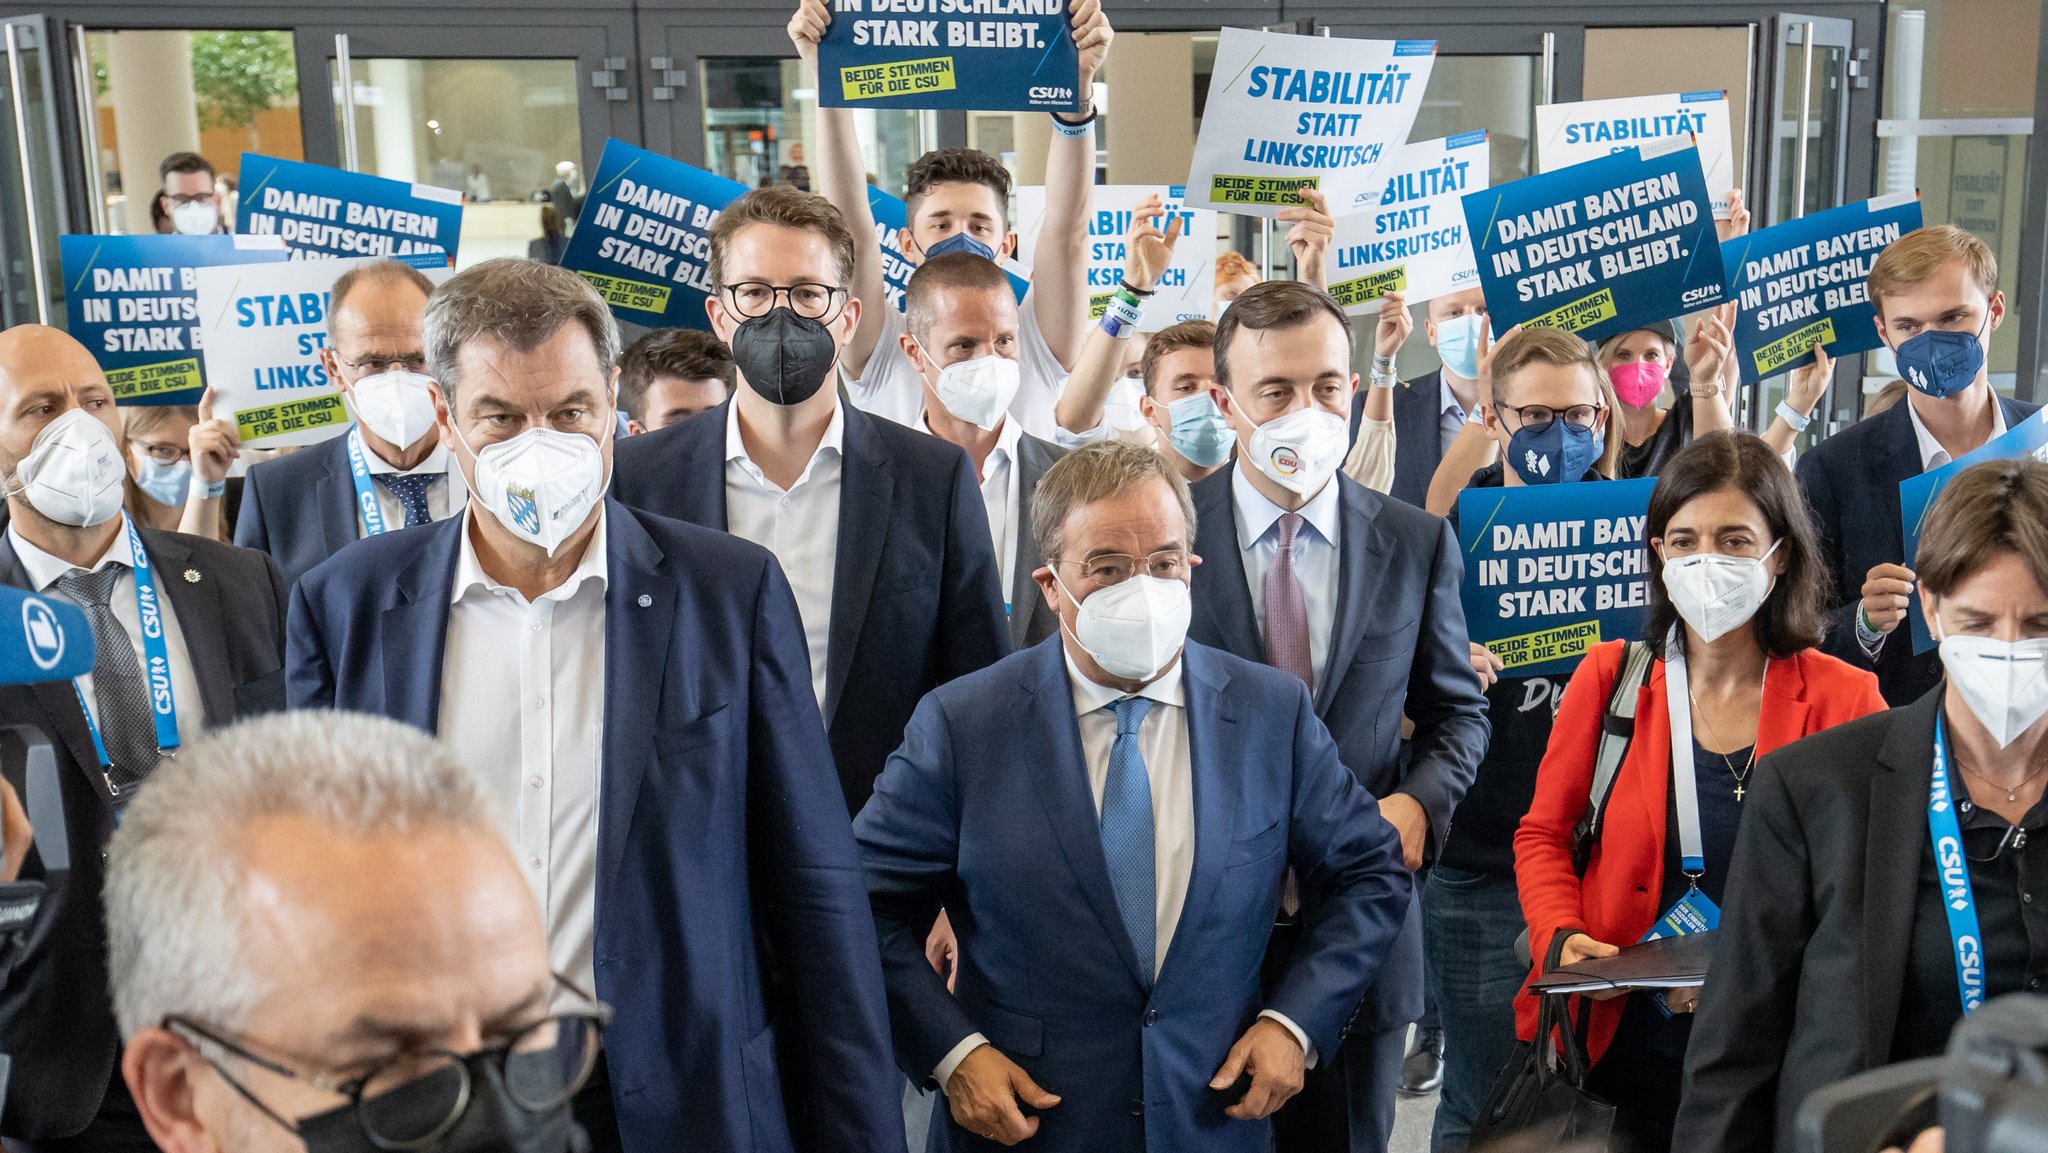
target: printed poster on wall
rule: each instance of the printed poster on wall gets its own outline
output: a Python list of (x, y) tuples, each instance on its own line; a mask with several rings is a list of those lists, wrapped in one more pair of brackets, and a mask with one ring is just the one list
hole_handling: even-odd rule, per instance
[(831, 0), (832, 18), (818, 51), (819, 105), (825, 107), (1007, 111), (1079, 111), (1087, 94), (1079, 93), (1079, 54), (1068, 25), (1067, 0)]
[(1536, 108), (1538, 161), (1542, 172), (1551, 172), (1626, 148), (1644, 146), (1659, 140), (1693, 138), (1699, 147), (1703, 174), (1717, 220), (1729, 217), (1729, 194), (1737, 182), (1728, 99), (1724, 89), (1639, 97), (1631, 97), (1542, 105)]
[[(1148, 196), (1158, 195), (1166, 212), (1155, 221), (1164, 232), (1175, 215), (1181, 218), (1181, 231), (1170, 262), (1140, 312), (1138, 332), (1155, 332), (1184, 320), (1208, 318), (1213, 292), (1217, 214), (1211, 210), (1186, 208), (1184, 187), (1160, 185), (1108, 185), (1095, 187), (1087, 228), (1087, 284), (1091, 320), (1099, 320), (1122, 281), (1127, 258), (1125, 237), (1132, 224), (1134, 208)], [(1017, 188), (1019, 253), (1028, 256), (1035, 251), (1045, 216), (1046, 195), (1042, 185)]]
[(1336, 220), (1329, 276), (1331, 295), (1353, 315), (1376, 311), (1380, 298), (1390, 292), (1403, 292), (1410, 306), (1479, 285), (1468, 225), (1462, 209), (1462, 196), (1490, 185), (1488, 134), (1484, 130), (1407, 144), (1387, 166), (1384, 192), (1368, 209)]
[(459, 191), (418, 183), (410, 183), (318, 165), (246, 153), (242, 155), (236, 233), (279, 236), (296, 257), (388, 257), (421, 269), (453, 266), (459, 247), (463, 203)]

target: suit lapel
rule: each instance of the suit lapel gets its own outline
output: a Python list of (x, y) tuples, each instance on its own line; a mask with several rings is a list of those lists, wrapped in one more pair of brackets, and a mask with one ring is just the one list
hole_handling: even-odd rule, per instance
[(234, 676), (223, 645), (225, 609), (221, 600), (222, 586), (218, 576), (192, 566), (189, 548), (173, 534), (143, 528), (141, 536), (153, 570), (157, 587), (173, 608), (200, 694), (203, 714), (209, 727), (227, 725), (235, 719)]
[(1437, 406), (1442, 390), (1440, 372), (1433, 372), (1410, 383), (1404, 383), (1395, 394), (1397, 461), (1404, 447), (1409, 466), (1407, 471), (1418, 479), (1425, 490), (1442, 458), (1441, 413)]
[[(50, 719), (57, 735), (65, 744), (73, 760), (88, 777), (94, 795), (105, 798), (105, 783), (101, 778), (101, 764), (93, 743), (73, 681), (38, 682), (29, 688)], [(32, 584), (4, 531), (0, 531), (0, 583), (24, 590), (32, 590)], [(4, 505), (0, 505), (0, 530), (5, 530)]]
[(679, 519), (721, 531), (729, 531), (725, 495), (725, 433), (730, 400), (725, 405), (683, 422), (676, 432), (679, 451), (674, 460)]
[(1176, 932), (1159, 975), (1163, 981), (1183, 963), (1187, 950), (1180, 942), (1195, 937), (1195, 931), (1217, 896), (1232, 840), (1240, 792), (1233, 779), (1246, 757), (1235, 701), (1225, 693), (1230, 678), (1210, 650), (1191, 644), (1183, 650), (1183, 684), (1193, 790), (1195, 852), (1188, 890)]
[(1042, 450), (1035, 439), (1027, 434), (1019, 438), (1017, 456), (1018, 479), (1016, 507), (1013, 511), (1018, 526), (1013, 536), (1013, 575), (1008, 597), (1010, 626), (1013, 648), (1020, 649), (1026, 647), (1030, 625), (1042, 601), (1031, 575), (1040, 564), (1037, 545), (1032, 533), (1032, 493), (1051, 462), (1051, 456)]
[(1339, 485), (1340, 523), (1338, 586), (1333, 625), (1323, 676), (1314, 693), (1318, 715), (1324, 715), (1356, 654), (1365, 623), (1364, 616), (1371, 608), (1371, 590), (1369, 586), (1373, 574), (1385, 572), (1388, 566), (1387, 544), (1373, 526), (1377, 511), (1366, 489), (1340, 474), (1332, 479)]
[(331, 439), (317, 450), (325, 453), (326, 471), (317, 483), (314, 497), (326, 555), (330, 556), (359, 538), (357, 499), (344, 436)]
[(1263, 661), (1265, 649), (1259, 630), (1240, 550), (1231, 483), (1236, 463), (1231, 463), (1198, 485), (1197, 552), (1203, 561), (1194, 578), (1204, 594), (1195, 597), (1194, 609), (1198, 617), (1208, 617), (1208, 631), (1220, 648), (1250, 660)]
[(602, 905), (619, 868), (643, 777), (653, 755), (647, 744), (646, 735), (657, 727), (672, 636), (676, 625), (677, 581), (659, 570), (664, 554), (633, 513), (614, 500), (607, 501), (607, 565), (605, 633), (605, 698), (602, 806), (599, 827), (599, 900)]
[(894, 487), (893, 467), (869, 417), (842, 400), (844, 453), (841, 465), (841, 492), (827, 660), (828, 664), (824, 720), (830, 728), (845, 686), (853, 653), (861, 633), (882, 554), (887, 547)]
[(1934, 722), (1943, 692), (1938, 688), (1912, 704), (1893, 710), (1890, 731), (1878, 754), (1879, 770), (1871, 779), (1864, 885), (1862, 953), (1865, 973), (1865, 1057), (1871, 1067), (1890, 1061), (1905, 972), (1920, 869), (1928, 834), (1926, 820), (1931, 774)]
[(466, 518), (453, 517), (412, 531), (423, 533), (423, 545), (397, 575), (398, 601), (384, 611), (380, 622), (385, 708), (391, 716), (431, 733), (437, 731), (443, 661), (454, 575)]

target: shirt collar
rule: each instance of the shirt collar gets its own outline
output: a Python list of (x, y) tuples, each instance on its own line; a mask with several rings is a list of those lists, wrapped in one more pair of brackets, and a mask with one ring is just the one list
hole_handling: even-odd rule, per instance
[(435, 447), (421, 463), (410, 469), (401, 469), (391, 464), (369, 448), (367, 441), (363, 445), (365, 462), (370, 475), (412, 475), (416, 474), (443, 475), (451, 471), (449, 451), (445, 441), (437, 441)]
[[(983, 469), (985, 475), (998, 464), (1007, 465), (1015, 461), (1017, 456), (1017, 447), (1023, 433), (1019, 424), (1006, 413), (997, 426), (997, 440)], [(919, 431), (937, 437), (928, 424), (923, 408), (920, 408), (914, 427)]]
[[(1242, 462), (1232, 470), (1233, 506), (1238, 528), (1240, 545), (1246, 547), (1262, 539), (1286, 511), (1271, 501), (1253, 485)], [(1335, 544), (1339, 506), (1339, 481), (1334, 473), (1323, 488), (1298, 512), (1325, 543)]]
[[(607, 543), (608, 526), (606, 509), (600, 504), (596, 527), (577, 568), (559, 586), (544, 593), (539, 599), (560, 602), (567, 601), (578, 593), (585, 582), (594, 580), (602, 592), (608, 577)], [(473, 590), (522, 596), (515, 589), (497, 582), (482, 570), (476, 555), (471, 534), (476, 511), (473, 504), (463, 511), (457, 569), (451, 591), (450, 604), (458, 604)]]
[(1166, 671), (1134, 693), (1127, 694), (1119, 689), (1096, 682), (1084, 674), (1062, 644), (1062, 653), (1068, 673), (1076, 715), (1081, 716), (1110, 706), (1128, 696), (1143, 697), (1154, 702), (1184, 708), (1184, 693), (1182, 679), (1185, 649)]
[(1462, 420), (1468, 416), (1468, 410), (1460, 402), (1448, 382), (1448, 370), (1439, 371), (1440, 396), (1438, 410), (1440, 414), (1454, 413)]
[[(1910, 396), (1901, 399), (1900, 403), (1905, 406), (1915, 435), (1923, 472), (1951, 463), (1952, 459), (1927, 427), (1913, 405)], [(1993, 393), (1991, 400), (1994, 418), (1992, 437), (2003, 435), (2008, 429), (2005, 413), (1997, 395)]]
[[(746, 450), (739, 426), (738, 415), (740, 406), (737, 394), (727, 406), (724, 459), (728, 462), (737, 460), (752, 465), (752, 461)], [(844, 424), (842, 400), (834, 404), (832, 415), (823, 436), (812, 457), (812, 465), (828, 448), (833, 454), (843, 456)]]
[[(75, 571), (82, 571), (78, 567), (41, 549), (20, 536), (16, 525), (10, 523), (6, 530), (9, 542), (36, 592), (47, 592), (57, 579)], [(133, 568), (135, 559), (125, 526), (116, 535), (110, 546), (89, 571), (97, 571), (111, 564)]]

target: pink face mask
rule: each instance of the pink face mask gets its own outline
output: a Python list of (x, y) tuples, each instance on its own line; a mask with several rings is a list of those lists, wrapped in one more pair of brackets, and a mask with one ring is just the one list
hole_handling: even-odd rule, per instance
[(1667, 368), (1660, 362), (1636, 361), (1617, 364), (1609, 371), (1610, 379), (1619, 401), (1633, 408), (1641, 408), (1652, 404), (1660, 394), (1666, 382)]

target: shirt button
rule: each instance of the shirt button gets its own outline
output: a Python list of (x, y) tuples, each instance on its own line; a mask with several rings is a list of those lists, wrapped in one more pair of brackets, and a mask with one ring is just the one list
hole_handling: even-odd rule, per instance
[(537, 632), (542, 631), (544, 626), (542, 622), (538, 621), (534, 621), (530, 626), (533, 631)]
[(544, 782), (542, 777), (535, 775), (528, 780), (531, 787), (538, 789), (544, 787)]
[(2041, 988), (2042, 983), (2040, 978), (2036, 977), (2028, 979), (2027, 988), (2031, 990), (2037, 990)]
[(532, 701), (532, 707), (537, 710), (545, 707), (545, 699), (537, 695)]
[(1148, 1028), (1152, 1026), (1158, 1021), (1159, 1015), (1157, 1011), (1152, 1009), (1148, 1009), (1143, 1016), (1143, 1025)]
[(541, 867), (543, 862), (540, 857), (536, 856), (529, 859), (529, 863), (530, 867), (537, 869)]
[(1133, 1116), (1142, 1116), (1145, 1109), (1144, 1101), (1135, 1099), (1130, 1101), (1128, 1107), (1129, 1113)]
[(1972, 802), (1966, 800), (1959, 803), (1960, 812), (1967, 813), (1971, 812), (1973, 807)]

